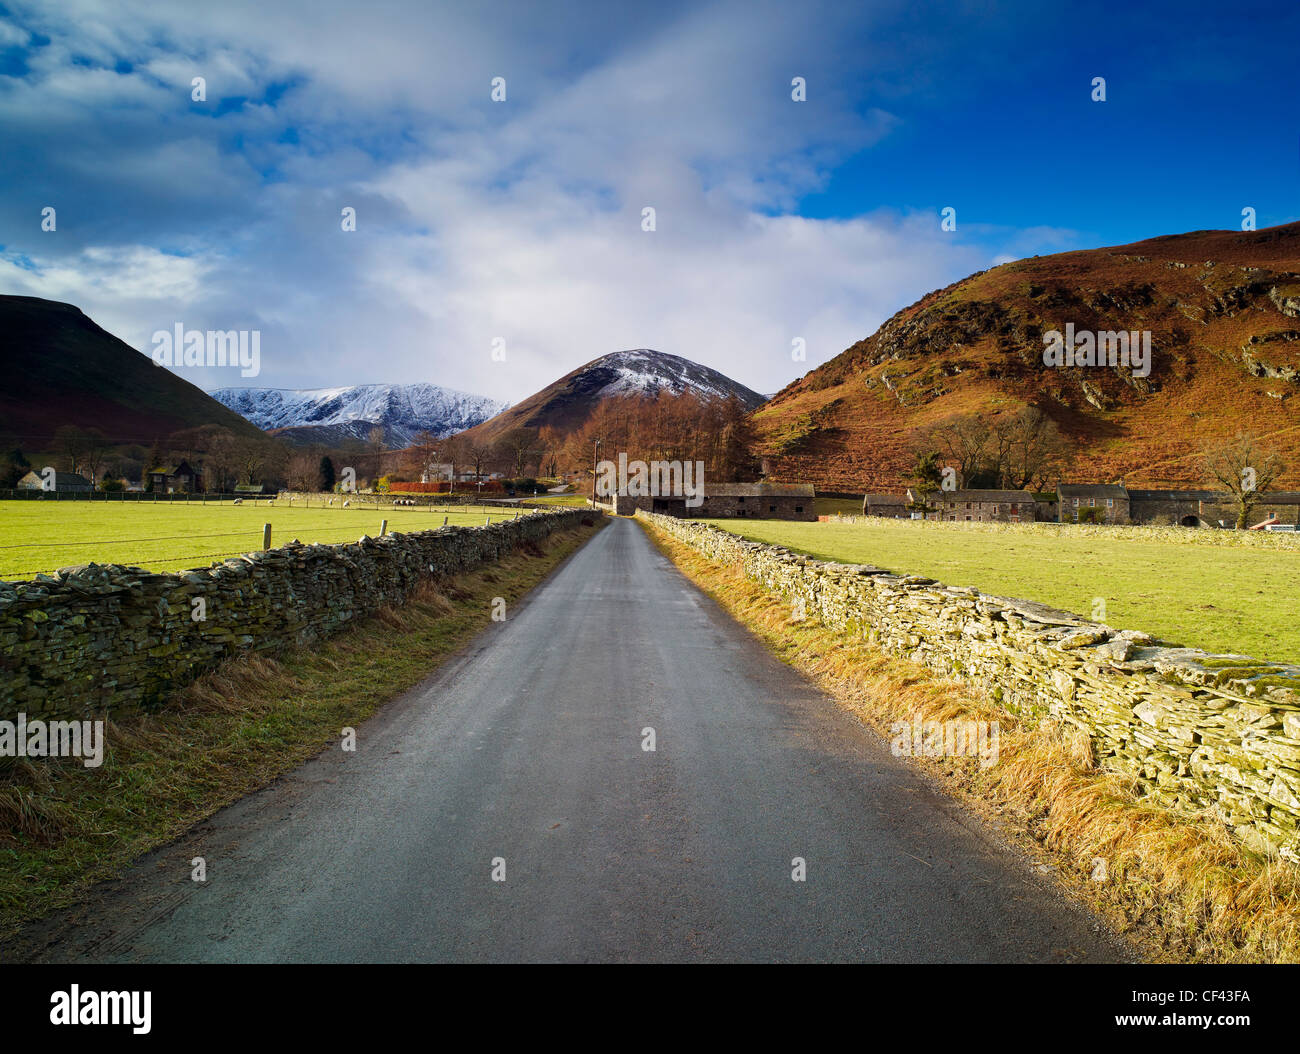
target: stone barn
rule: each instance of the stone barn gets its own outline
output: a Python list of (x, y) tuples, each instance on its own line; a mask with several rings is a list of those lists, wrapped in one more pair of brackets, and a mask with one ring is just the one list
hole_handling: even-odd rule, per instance
[[(55, 471), (53, 475), (53, 492), (75, 493), (88, 492), (94, 491), (90, 481), (78, 473), (74, 473)], [(22, 490), (41, 491), (45, 489), (44, 477), (32, 470), (17, 481), (17, 488)]]
[(1059, 523), (1091, 522), (1107, 524), (1130, 524), (1130, 503), (1129, 492), (1121, 485), (1092, 485), (1062, 484), (1057, 487), (1057, 503)]
[(1191, 527), (1214, 526), (1227, 515), (1219, 510), (1224, 495), (1209, 490), (1153, 490), (1129, 489), (1130, 518), (1132, 523), (1148, 525), (1158, 523), (1167, 523)]
[(764, 483), (721, 483), (705, 485), (702, 503), (694, 508), (687, 506), (685, 496), (648, 496), (617, 495), (612, 499), (614, 512), (621, 515), (630, 515), (638, 509), (672, 516), (702, 518), (763, 518), (816, 521), (813, 484)]
[(944, 491), (934, 490), (921, 494), (910, 488), (906, 496), (909, 504), (916, 506), (924, 505), (926, 520), (954, 522), (1034, 522), (1036, 518), (1036, 503), (1033, 494), (1025, 490), (987, 490), (979, 489)]
[(864, 516), (873, 516), (905, 519), (910, 517), (911, 511), (908, 507), (906, 495), (900, 494), (868, 494), (864, 495), (862, 512)]

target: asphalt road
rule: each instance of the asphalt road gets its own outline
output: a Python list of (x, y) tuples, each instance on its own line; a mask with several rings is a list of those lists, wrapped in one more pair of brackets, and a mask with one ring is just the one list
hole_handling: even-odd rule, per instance
[[(1131, 954), (1017, 854), (938, 792), (873, 734), (759, 645), (675, 570), (632, 521), (615, 520), (463, 654), (360, 728), (356, 753), (331, 750), (267, 789), (225, 810), (180, 842), (145, 858), (119, 884), (52, 930), (40, 959), (94, 961), (926, 961), (1115, 961)], [(206, 857), (208, 882), (190, 881), (190, 860)], [(806, 860), (806, 882), (792, 881), (793, 858)], [(642, 750), (645, 728), (655, 729), (656, 750)], [(504, 881), (493, 881), (493, 860), (504, 860)]]

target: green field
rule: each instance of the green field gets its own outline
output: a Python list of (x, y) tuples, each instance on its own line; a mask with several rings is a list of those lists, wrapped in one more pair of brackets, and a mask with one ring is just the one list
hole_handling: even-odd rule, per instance
[(387, 519), (389, 532), (425, 530), (441, 526), (446, 515), (452, 525), (478, 525), (515, 517), (515, 510), (502, 507), (448, 506), (398, 507), (291, 507), (263, 499), (256, 504), (199, 504), (187, 503), (48, 501), (0, 501), (0, 580), (20, 580), (68, 566), (93, 562), (139, 565), (153, 571), (190, 569), (262, 547), (264, 523), (272, 524), (272, 547), (296, 539), (305, 543), (355, 541), (365, 534), (379, 536), (381, 520)]
[(1212, 651), (1238, 652), (1273, 661), (1300, 661), (1300, 539), (1276, 534), (1161, 528), (1082, 527), (1050, 524), (1016, 525), (952, 524), (881, 519), (857, 524), (740, 520), (708, 521), (748, 539), (782, 545), (824, 560), (872, 564), (896, 572), (921, 574), (955, 586), (973, 586), (989, 594), (1030, 599), (1090, 617), (1098, 597), (1105, 602), (1104, 622), (1113, 627), (1143, 630), (1167, 640)]
[(817, 515), (831, 515), (835, 514), (848, 515), (860, 515), (862, 511), (863, 501), (859, 499), (827, 498), (829, 497), (814, 497), (814, 510)]
[(530, 500), (542, 505), (568, 507), (587, 507), (589, 503), (588, 496), (576, 493), (567, 493), (569, 494), (549, 495), (535, 498)]

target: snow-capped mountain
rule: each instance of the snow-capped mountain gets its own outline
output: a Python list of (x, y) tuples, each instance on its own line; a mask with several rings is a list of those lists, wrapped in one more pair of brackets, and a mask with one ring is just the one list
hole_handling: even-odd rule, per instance
[(477, 440), (492, 442), (514, 428), (540, 429), (547, 426), (564, 433), (581, 425), (601, 402), (607, 398), (634, 395), (652, 397), (665, 390), (675, 395), (694, 393), (707, 399), (736, 397), (748, 410), (765, 403), (765, 397), (715, 370), (679, 356), (647, 349), (635, 349), (607, 354), (591, 361), (509, 408), (482, 426), (476, 426), (471, 435)]
[(408, 446), (422, 430), (441, 437), (465, 430), (499, 413), (510, 404), (421, 382), (410, 384), (377, 384), (317, 389), (222, 388), (208, 394), (265, 431), (273, 430), (292, 441), (333, 444), (347, 438), (366, 439), (376, 424), (384, 429), (386, 445), (393, 447)]
[(763, 403), (764, 397), (717, 371), (679, 356), (647, 349), (634, 349), (607, 354), (583, 366), (569, 377), (583, 375), (588, 381), (600, 379), (604, 384), (590, 394), (599, 398), (618, 395), (656, 395), (664, 389), (676, 395), (690, 390), (706, 397), (726, 398), (735, 396), (751, 408)]

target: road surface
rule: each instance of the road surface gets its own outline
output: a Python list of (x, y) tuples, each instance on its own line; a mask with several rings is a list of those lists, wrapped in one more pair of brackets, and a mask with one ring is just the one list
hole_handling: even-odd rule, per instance
[[(680, 574), (632, 521), (616, 519), (466, 651), (360, 728), (356, 753), (330, 750), (272, 786), (219, 813), (178, 843), (145, 857), (116, 886), (47, 931), (39, 959), (59, 961), (796, 961), (1116, 961), (1132, 955), (1016, 853), (934, 788), (858, 721), (772, 656)], [(190, 860), (205, 857), (208, 882), (190, 881)], [(793, 881), (794, 858), (805, 860), (806, 881)], [(654, 729), (655, 751), (644, 751), (645, 729)]]

